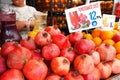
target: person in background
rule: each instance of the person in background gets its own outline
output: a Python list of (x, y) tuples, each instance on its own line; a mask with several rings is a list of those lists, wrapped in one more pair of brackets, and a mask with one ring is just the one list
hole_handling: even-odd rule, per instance
[(33, 29), (34, 25), (34, 19), (35, 21), (34, 15), (37, 11), (34, 7), (26, 5), (25, 0), (11, 0), (12, 2), (12, 4), (5, 4), (2, 6), (1, 4), (1, 13), (8, 13), (12, 11), (13, 12), (15, 12), (16, 16), (16, 24), (18, 31), (21, 31), (27, 29), (28, 24), (30, 28)]

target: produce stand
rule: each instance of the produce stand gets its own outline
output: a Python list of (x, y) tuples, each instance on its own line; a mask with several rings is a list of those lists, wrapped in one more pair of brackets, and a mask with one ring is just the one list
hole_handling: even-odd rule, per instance
[[(95, 27), (87, 29), (86, 28), (90, 27), (90, 25), (89, 20), (87, 24), (87, 22), (86, 15), (81, 16), (78, 18), (83, 17), (86, 19), (85, 26), (78, 25), (77, 24), (77, 29), (81, 28), (79, 29), (81, 30), (75, 31), (76, 28), (72, 29), (75, 32), (70, 32), (70, 28), (69, 24), (67, 20), (70, 19), (65, 15), (67, 14), (67, 10), (71, 12), (77, 7), (78, 9), (82, 11), (78, 11), (79, 15), (85, 8), (87, 12), (86, 5), (84, 8), (78, 7), (80, 6), (84, 6), (85, 4), (84, 0), (81, 2), (78, 0), (75, 4), (75, 0), (38, 0), (38, 2), (39, 6), (37, 6), (38, 10), (43, 11), (48, 11), (47, 24), (47, 28), (46, 26), (43, 30), (39, 30), (35, 31), (33, 28), (33, 31), (29, 31), (26, 38), (21, 39), (20, 41), (16, 43), (17, 42), (12, 41), (4, 43), (0, 48), (0, 62), (1, 60), (0, 66), (0, 80), (4, 80), (6, 77), (10, 77), (11, 78), (16, 79), (16, 76), (20, 78), (20, 80), (52, 80), (56, 78), (58, 80), (70, 80), (68, 79), (77, 80), (94, 80), (92, 79), (99, 80), (120, 80), (120, 45), (120, 34), (119, 25), (118, 21), (113, 24), (112, 31), (110, 26), (109, 25), (110, 30), (106, 30), (106, 28), (102, 27), (103, 28)], [(113, 5), (113, 1), (111, 0), (105, 1), (107, 2), (101, 1), (100, 7), (101, 5), (102, 14), (108, 14), (108, 16), (113, 18), (110, 20), (113, 20), (114, 16), (111, 16)], [(76, 26), (76, 15), (72, 23), (72, 21), (71, 20), (71, 24)], [(99, 19), (98, 22), (100, 22), (101, 18), (98, 14), (97, 18)], [(116, 38), (113, 36), (119, 33)], [(97, 2), (95, 1), (91, 1), (92, 4), (92, 2)], [(81, 31), (82, 27), (84, 30)], [(66, 12), (64, 11), (66, 8)], [(92, 25), (94, 26), (94, 22)], [(10, 76), (6, 76), (9, 74)], [(99, 9), (98, 4), (97, 6)], [(3, 67), (1, 67), (2, 64)], [(96, 22), (97, 24), (97, 19)], [(81, 23), (80, 21), (79, 24)], [(11, 72), (6, 72), (9, 71)]]

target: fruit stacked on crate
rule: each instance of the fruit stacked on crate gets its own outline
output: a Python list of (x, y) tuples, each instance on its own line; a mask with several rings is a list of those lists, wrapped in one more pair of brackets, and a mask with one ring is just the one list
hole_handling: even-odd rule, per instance
[(65, 36), (63, 32), (61, 32), (59, 28), (55, 26), (48, 26), (42, 31), (40, 31), (31, 38), (30, 34), (28, 37), (21, 40), (20, 43), (16, 42), (7, 42), (2, 45), (0, 52), (0, 80), (29, 80), (55, 80), (53, 79), (60, 80), (89, 80), (94, 80), (107, 79), (113, 75), (119, 74), (120, 72), (120, 31), (115, 29), (113, 30), (103, 30), (99, 28), (93, 29), (92, 33), (80, 32), (75, 32), (68, 34), (70, 35)]

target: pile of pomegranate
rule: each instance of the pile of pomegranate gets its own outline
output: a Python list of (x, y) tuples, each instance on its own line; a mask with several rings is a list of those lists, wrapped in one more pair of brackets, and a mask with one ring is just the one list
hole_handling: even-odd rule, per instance
[[(47, 26), (43, 31), (39, 31), (35, 36), (34, 38), (29, 37), (21, 40), (20, 43), (12, 41), (13, 42), (7, 42), (2, 45), (0, 55), (0, 80), (95, 80), (106, 79), (110, 77), (112, 75), (119, 74), (120, 72), (120, 60), (116, 58), (116, 48), (112, 45), (104, 43), (102, 43), (98, 46), (96, 46), (93, 40), (87, 39), (83, 36), (82, 32), (73, 32), (66, 36), (59, 30), (59, 28), (52, 26)], [(115, 37), (113, 40), (115, 39), (116, 41)]]

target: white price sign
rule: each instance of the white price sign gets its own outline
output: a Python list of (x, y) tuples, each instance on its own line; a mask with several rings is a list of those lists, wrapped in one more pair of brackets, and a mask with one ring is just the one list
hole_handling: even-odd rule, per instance
[(106, 30), (113, 30), (114, 29), (114, 25), (116, 16), (115, 15), (103, 14), (103, 24), (102, 28)]
[(101, 13), (100, 2), (92, 2), (92, 3), (80, 6), (74, 8), (66, 9), (65, 12), (68, 26), (69, 30), (69, 32), (73, 32), (85, 30), (98, 27), (101, 27), (103, 23)]

